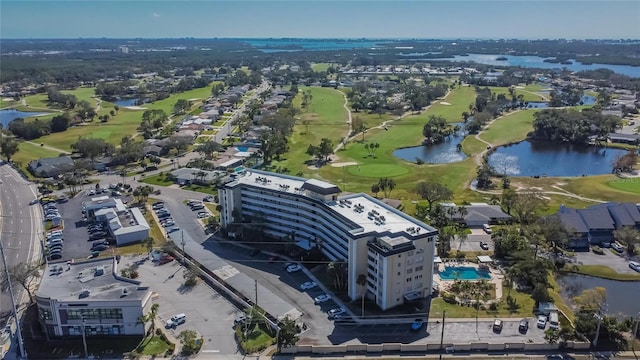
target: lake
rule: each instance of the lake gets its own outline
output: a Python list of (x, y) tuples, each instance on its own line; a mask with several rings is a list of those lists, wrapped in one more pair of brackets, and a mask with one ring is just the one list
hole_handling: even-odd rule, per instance
[[(455, 135), (453, 135), (448, 138), (442, 143), (425, 146), (421, 145), (412, 147), (401, 148), (394, 151), (393, 155), (404, 160), (416, 163), (416, 159), (420, 159), (425, 163), (435, 164), (456, 162), (464, 160), (467, 156), (461, 151), (457, 151), (457, 144), (461, 143), (464, 138), (464, 130), (462, 129)], [(456, 123), (451, 126), (459, 125), (463, 127), (464, 123)]]
[(0, 110), (0, 123), (6, 128), (10, 122), (16, 119), (20, 118), (24, 118), (37, 116), (46, 114), (48, 113), (29, 112), (25, 112), (13, 109), (7, 109), (3, 110)]
[[(567, 68), (572, 71), (593, 70), (601, 68), (605, 68), (613, 71), (617, 73), (633, 77), (640, 77), (640, 67), (625, 65), (593, 64), (588, 65), (580, 63), (574, 60), (570, 60), (573, 64), (564, 64), (544, 62), (545, 58), (537, 56), (524, 56), (488, 54), (470, 54), (467, 56), (456, 55), (452, 58), (433, 59), (435, 60), (475, 62), (481, 64), (499, 66), (518, 66), (528, 68), (557, 69)], [(497, 60), (498, 57), (504, 57), (508, 60)]]
[[(121, 107), (136, 106), (140, 99), (135, 98), (133, 99), (122, 99), (113, 101), (113, 104), (117, 105)], [(141, 102), (144, 103), (148, 102), (149, 99), (145, 99)]]
[(628, 316), (636, 316), (640, 310), (640, 282), (617, 281), (582, 275), (573, 274), (562, 276), (558, 278), (560, 284), (561, 294), (564, 298), (568, 300), (580, 294), (583, 290), (598, 287), (604, 287), (607, 292), (607, 301), (608, 307), (607, 314), (617, 314), (622, 313)]
[(499, 147), (489, 157), (489, 164), (493, 166), (496, 172), (500, 174), (505, 173), (512, 176), (566, 176), (570, 177), (575, 176), (610, 174), (612, 170), (612, 164), (616, 157), (626, 154), (627, 150), (589, 146), (573, 146), (569, 144), (561, 144), (545, 141), (526, 140), (517, 144)]

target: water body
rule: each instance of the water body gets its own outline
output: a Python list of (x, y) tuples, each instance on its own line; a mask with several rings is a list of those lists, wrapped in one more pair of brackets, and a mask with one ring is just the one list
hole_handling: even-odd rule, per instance
[[(113, 102), (114, 104), (119, 106), (122, 107), (132, 106), (136, 106), (140, 99), (133, 98), (135, 99), (123, 99), (117, 100)], [(148, 102), (148, 99), (141, 100), (143, 104)]]
[[(453, 135), (446, 139), (443, 143), (423, 146), (423, 145), (411, 147), (401, 148), (394, 151), (393, 155), (404, 160), (412, 162), (416, 162), (416, 159), (419, 159), (426, 163), (438, 164), (443, 163), (451, 163), (464, 160), (467, 156), (461, 151), (457, 151), (457, 145), (462, 142), (464, 135), (464, 127), (458, 133)], [(456, 123), (452, 126), (458, 125), (462, 127), (464, 123)]]
[(489, 156), (489, 163), (499, 173), (505, 173), (512, 176), (549, 176), (560, 177), (565, 176), (569, 177), (576, 176), (609, 174), (612, 170), (612, 164), (615, 158), (626, 154), (626, 150), (588, 146), (574, 146), (569, 144), (544, 141), (525, 140), (517, 144), (500, 147)]
[(640, 293), (640, 282), (627, 282), (611, 280), (581, 275), (566, 275), (559, 278), (561, 294), (565, 299), (569, 300), (578, 295), (584, 290), (597, 287), (604, 287), (607, 292), (607, 301), (608, 307), (607, 314), (617, 314), (621, 313), (630, 316), (636, 316), (640, 310), (640, 301), (637, 300)]
[(444, 270), (439, 272), (440, 278), (444, 280), (472, 280), (491, 279), (491, 276), (488, 270), (483, 270), (473, 267), (448, 267)]
[[(566, 68), (571, 71), (593, 70), (601, 68), (605, 68), (613, 71), (617, 73), (633, 77), (640, 77), (640, 67), (625, 65), (594, 64), (586, 65), (571, 59), (572, 64), (564, 64), (544, 62), (545, 58), (537, 56), (516, 56), (512, 55), (482, 54), (470, 54), (467, 56), (456, 55), (452, 58), (437, 59), (437, 60), (474, 62), (487, 65), (502, 66), (518, 66), (528, 68), (557, 69)], [(498, 57), (504, 57), (508, 60), (497, 60)]]
[(29, 112), (25, 112), (13, 109), (6, 109), (4, 110), (0, 110), (0, 122), (5, 128), (12, 121), (19, 118), (24, 118), (38, 116), (47, 114), (48, 113)]
[[(537, 108), (541, 109), (545, 108), (549, 108), (549, 104), (546, 102), (528, 102), (527, 104), (527, 108)], [(596, 98), (590, 95), (584, 95), (581, 99), (582, 105), (591, 105), (595, 104), (596, 100)], [(550, 92), (546, 92), (547, 94)]]

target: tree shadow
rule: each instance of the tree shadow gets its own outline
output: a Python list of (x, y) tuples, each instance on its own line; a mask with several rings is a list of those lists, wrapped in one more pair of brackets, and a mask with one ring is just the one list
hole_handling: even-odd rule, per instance
[(178, 293), (179, 293), (182, 295), (188, 294), (192, 292), (195, 287), (196, 286), (185, 286), (184, 284), (180, 284), (180, 285), (177, 289)]

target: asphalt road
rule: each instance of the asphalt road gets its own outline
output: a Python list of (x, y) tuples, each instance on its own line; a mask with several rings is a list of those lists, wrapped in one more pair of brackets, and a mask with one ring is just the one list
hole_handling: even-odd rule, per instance
[[(23, 178), (9, 165), (4, 162), (0, 162), (0, 235), (8, 267), (10, 268), (20, 263), (29, 262), (32, 252), (40, 253), (38, 240), (42, 235), (42, 210), (38, 204), (30, 205), (31, 201), (37, 197), (37, 190), (35, 186)], [(11, 304), (8, 292), (0, 294), (0, 322), (4, 325), (11, 313)], [(24, 291), (20, 286), (13, 286), (14, 294), (17, 301), (22, 298)], [(5, 267), (0, 263), (3, 273)]]

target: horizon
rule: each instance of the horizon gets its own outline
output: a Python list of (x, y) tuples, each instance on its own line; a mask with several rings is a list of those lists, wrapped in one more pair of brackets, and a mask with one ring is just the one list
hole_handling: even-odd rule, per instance
[(35, 1), (2, 0), (0, 4), (0, 39), (183, 39), (187, 38), (208, 39), (360, 39), (440, 39), (444, 40), (467, 39), (497, 40), (502, 39), (540, 40), (547, 39), (584, 40), (640, 39), (640, 1), (571, 0), (567, 1), (530, 0), (514, 1), (492, 0), (356, 1), (309, 0), (289, 1), (200, 1), (180, 0), (140, 1), (95, 0), (79, 1)]
[(483, 38), (479, 37), (426, 38), (414, 37), (391, 37), (387, 38), (383, 37), (189, 37), (191, 36), (183, 37), (71, 37), (49, 38), (40, 37), (22, 38), (5, 38), (0, 36), (0, 39), (7, 40), (41, 40), (45, 41), (60, 40), (330, 40), (353, 41), (373, 41), (377, 40), (392, 41), (450, 41), (454, 40), (469, 41), (502, 41), (506, 42), (511, 41), (620, 41), (629, 42), (640, 41), (640, 37), (636, 38), (493, 38), (487, 37)]

